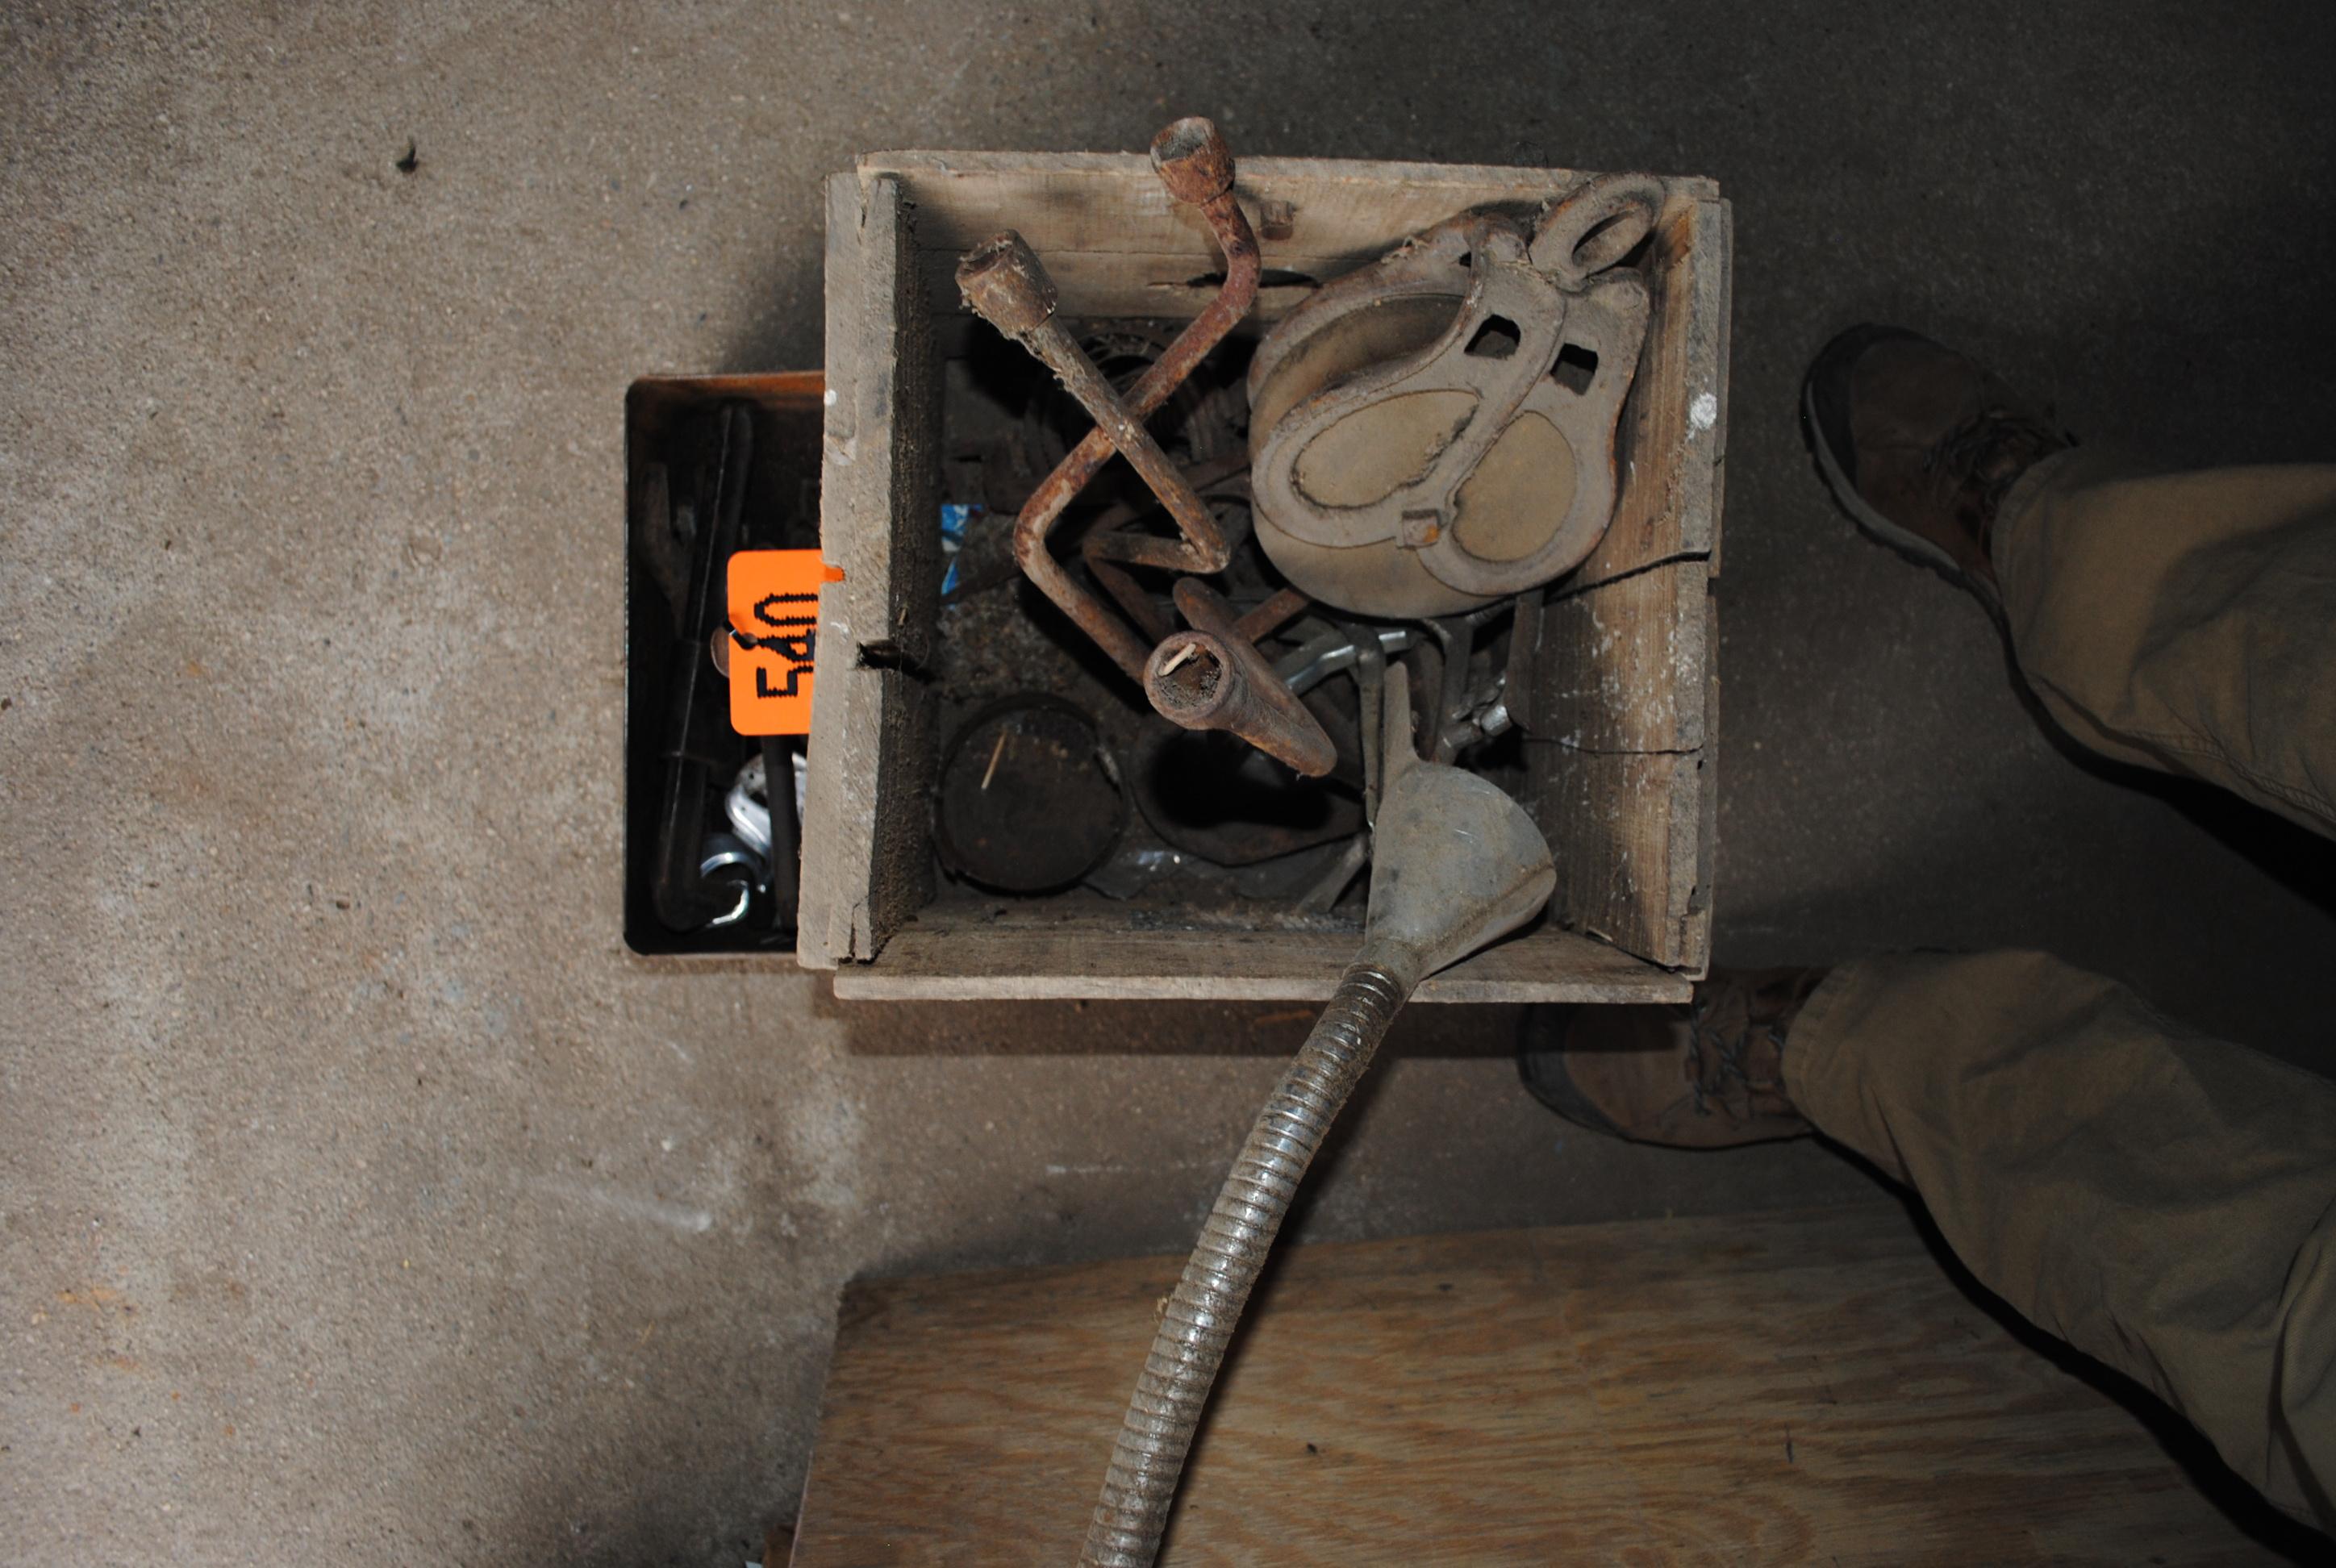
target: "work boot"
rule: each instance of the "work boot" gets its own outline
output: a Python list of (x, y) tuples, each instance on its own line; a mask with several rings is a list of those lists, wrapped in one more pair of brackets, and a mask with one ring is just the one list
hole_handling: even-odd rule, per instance
[(1558, 1114), (1585, 1128), (1630, 1140), (1683, 1147), (1718, 1147), (1796, 1136), (1812, 1131), (1786, 1095), (1781, 1067), (1790, 1023), (1825, 973), (1820, 968), (1718, 971), (1698, 986), (1691, 1003), (1662, 1007), (1537, 1008), (1528, 1011), (1519, 1054), (1519, 1071), (1528, 1091)]
[(1991, 533), (2002, 500), (2019, 476), (2040, 459), (2074, 443), (2042, 406), (2032, 404), (1979, 363), (1905, 328), (1867, 324), (1843, 332), (1821, 351), (1806, 375), (1803, 401), (1804, 431), (1822, 475), (1838, 503), (1871, 536), (1963, 583), (2000, 613), (2000, 594), (1990, 556)]

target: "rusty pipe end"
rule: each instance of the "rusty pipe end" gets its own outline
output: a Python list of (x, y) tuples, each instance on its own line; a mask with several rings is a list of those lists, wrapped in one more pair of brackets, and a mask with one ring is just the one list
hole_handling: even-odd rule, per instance
[(1205, 630), (1184, 630), (1163, 639), (1145, 664), (1144, 680), (1146, 694), (1155, 710), (1184, 729), (1228, 731), (1308, 777), (1326, 776), (1336, 765), (1336, 748), (1317, 720), (1277, 681), (1254, 650)]
[(956, 282), (968, 307), (1003, 333), (1018, 338), (1037, 328), (1054, 315), (1059, 303), (1056, 289), (1038, 258), (1016, 229), (1006, 229), (967, 252), (957, 264)]
[(1234, 167), (1230, 149), (1214, 123), (1203, 116), (1182, 118), (1159, 131), (1151, 146), (1153, 166), (1173, 200), (1183, 204), (1200, 206), (1225, 193), (1233, 183)]
[(1227, 728), (1226, 720), (1248, 705), (1244, 672), (1222, 638), (1204, 631), (1180, 631), (1163, 639), (1149, 657), (1143, 677), (1146, 693), (1156, 710), (1184, 728)]

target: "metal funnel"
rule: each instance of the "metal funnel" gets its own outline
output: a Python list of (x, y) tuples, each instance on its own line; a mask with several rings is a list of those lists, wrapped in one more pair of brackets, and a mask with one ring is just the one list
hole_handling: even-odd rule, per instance
[(1525, 923), (1549, 901), (1556, 881), (1552, 854), (1543, 835), (1519, 803), (1485, 779), (1447, 765), (1419, 763), (1402, 771), (1388, 786), (1375, 825), (1367, 929), (1358, 959), (1383, 968), (1408, 990), (1426, 977)]

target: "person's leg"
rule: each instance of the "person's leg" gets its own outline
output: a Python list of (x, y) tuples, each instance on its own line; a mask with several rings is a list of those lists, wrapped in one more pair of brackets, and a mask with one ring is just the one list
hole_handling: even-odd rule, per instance
[[(1519, 1064), (1529, 1089), (1569, 1119), (1622, 1136), (1704, 1147), (1788, 1135), (1813, 1125), (1917, 1190), (1972, 1273), (2035, 1323), (2151, 1387), (2195, 1423), (2233, 1466), (2285, 1511), (2336, 1527), (2336, 1085), (2166, 1021), (2125, 988), (2035, 953), (1869, 959), (1831, 970), (1712, 976), (1689, 1008), (1533, 1014)], [(1910, 332), (1863, 327), (1836, 339), (1812, 368), (1804, 397), (1814, 452), (1839, 502), (1871, 533), (1964, 579), (2003, 614), (2024, 672), (2070, 733), (2109, 755), (2211, 779), (2321, 832), (2336, 831), (2336, 468), (2147, 476), (2081, 452), (1984, 368)]]
[(2336, 465), (2253, 467), (2152, 475), (2080, 450), (2050, 456), (2023, 474), (2004, 501), (1990, 548), (2017, 658), (2031, 686), (2061, 726), (2091, 749), (2123, 761), (2201, 777), (2323, 833), (2336, 833)]
[(2166, 1020), (2124, 987), (2034, 952), (1898, 956), (1835, 969), (1790, 1024), (1781, 1067), (1787, 1097), (1815, 1126), (1917, 1190), (1956, 1253), (1983, 1283), (2033, 1322), (2154, 1389), (2200, 1428), (2231, 1466), (2284, 1511), (2336, 1528), (2336, 1084)]
[(1867, 326), (1842, 334), (1818, 355), (1805, 384), (1804, 410), (1812, 449), (1835, 499), (1870, 534), (1960, 577), (2003, 615), (2020, 667), (2057, 721), (2082, 744), (2117, 759), (2208, 779), (2322, 833), (2336, 830), (2336, 467), (2257, 467), (2165, 475), (2070, 444), (2046, 413), (1970, 358), (1904, 329)]
[(2124, 987), (2033, 952), (1899, 956), (1816, 970), (1715, 973), (1687, 1008), (1539, 1009), (1529, 1015), (1519, 1069), (1533, 1094), (1577, 1125), (1639, 1141), (1708, 1148), (1822, 1131), (1915, 1190), (1972, 1274), (2031, 1321), (2150, 1387), (2196, 1425), (2236, 1471), (2282, 1509), (2336, 1532), (2336, 1084), (2166, 1020)]

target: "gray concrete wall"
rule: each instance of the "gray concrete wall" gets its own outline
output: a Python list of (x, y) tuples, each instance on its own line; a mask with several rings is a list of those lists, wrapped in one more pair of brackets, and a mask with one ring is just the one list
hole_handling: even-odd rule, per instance
[[(1821, 959), (1897, 944), (2043, 943), (2134, 980), (2169, 1008), (2306, 1060), (2325, 1049), (2328, 854), (2186, 791), (2140, 787), (2065, 757), (2020, 703), (1985, 618), (1963, 596), (1858, 539), (1822, 496), (1794, 433), (1796, 376), (1825, 334), (1862, 317), (1903, 319), (1966, 343), (2058, 396), (2069, 421), (2185, 462), (2329, 455), (2330, 22), (2312, 6), (1226, 5), (1196, 41), (1137, 5), (514, 7), (448, 0), (417, 6), (13, 10), (0, 35), (0, 1558), (35, 1562), (735, 1563), (794, 1507), (842, 1281), (855, 1272), (1182, 1250), (1301, 1016), (1288, 1009), (842, 1008), (796, 974), (676, 975), (628, 959), (618, 940), (620, 394), (640, 372), (820, 363), (820, 177), (879, 147), (1136, 148), (1173, 114), (1215, 114), (1242, 152), (1655, 168), (1716, 175), (1737, 203), (1738, 254), (1725, 619), (1721, 957)], [(1321, 1238), (1879, 1196), (1866, 1177), (1814, 1144), (1702, 1159), (1585, 1141), (1523, 1100), (1507, 1058), (1511, 1015), (1423, 1018), (1377, 1079), (1302, 1229)]]

